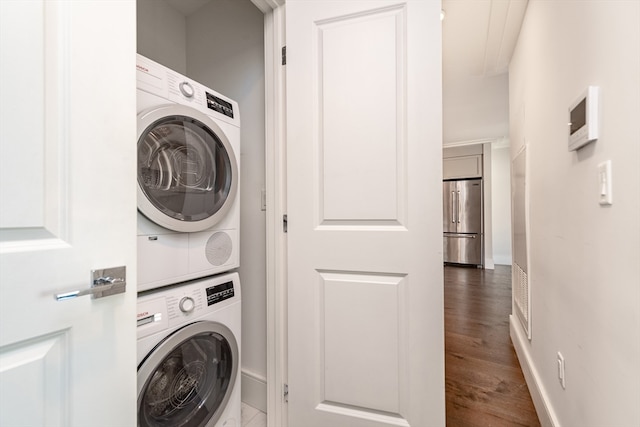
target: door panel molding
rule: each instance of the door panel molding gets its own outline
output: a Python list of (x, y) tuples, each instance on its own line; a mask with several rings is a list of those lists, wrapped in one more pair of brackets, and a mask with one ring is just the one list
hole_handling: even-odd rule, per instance
[[(406, 338), (402, 332), (407, 324), (406, 275), (400, 275), (369, 272), (320, 271), (318, 275), (317, 342), (319, 358), (318, 374), (320, 378), (320, 395), (318, 400), (324, 404), (355, 408), (368, 414), (385, 413), (399, 417), (403, 411), (401, 407), (402, 396), (408, 394), (406, 372), (408, 350)], [(370, 356), (365, 360), (361, 358), (362, 351)], [(366, 302), (362, 298), (363, 294), (367, 296)]]
[[(405, 191), (406, 161), (405, 157), (406, 99), (405, 53), (406, 47), (406, 5), (400, 4), (322, 20), (315, 22), (312, 45), (314, 50), (312, 68), (315, 72), (312, 83), (315, 89), (313, 100), (316, 133), (317, 185), (319, 224), (326, 224), (331, 221), (381, 221), (392, 225), (405, 223), (407, 197)], [(379, 120), (370, 120), (378, 115)]]
[[(0, 212), (0, 253), (35, 251), (66, 247), (68, 239), (69, 204), (68, 197), (69, 178), (67, 168), (68, 136), (70, 132), (70, 64), (69, 5), (65, 2), (38, 1), (34, 2), (23, 2), (0, 14), (2, 21), (0, 25), (3, 29), (2, 62), (16, 67), (3, 67), (2, 103), (1, 146), (2, 156), (13, 159), (0, 169), (1, 181), (19, 183), (13, 186), (5, 186), (0, 193), (0, 205), (13, 207)], [(22, 98), (30, 99), (28, 103), (14, 102)], [(14, 42), (16, 38), (23, 40), (19, 45)], [(47, 164), (46, 168), (33, 167)]]
[[(29, 402), (29, 410), (21, 412), (11, 411), (0, 411), (0, 425), (70, 425), (68, 407), (70, 402), (66, 393), (69, 370), (69, 365), (68, 330), (63, 330), (0, 348), (0, 393), (3, 397), (3, 404), (13, 408), (21, 407), (25, 402)], [(15, 388), (16, 383), (21, 386)]]

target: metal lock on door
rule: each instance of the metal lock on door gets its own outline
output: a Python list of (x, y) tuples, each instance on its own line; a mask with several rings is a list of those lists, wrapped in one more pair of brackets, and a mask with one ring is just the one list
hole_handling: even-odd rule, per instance
[(57, 301), (65, 300), (87, 295), (91, 295), (93, 299), (101, 298), (126, 292), (126, 266), (119, 266), (110, 268), (95, 270), (91, 270), (91, 282), (90, 287), (80, 290), (76, 290), (53, 295)]

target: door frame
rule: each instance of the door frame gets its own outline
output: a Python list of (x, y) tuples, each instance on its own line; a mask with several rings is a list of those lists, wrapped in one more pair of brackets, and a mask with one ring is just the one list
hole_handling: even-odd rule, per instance
[(286, 237), (283, 231), (283, 217), (286, 213), (286, 154), (285, 71), (282, 63), (283, 49), (285, 45), (285, 0), (251, 0), (254, 5), (264, 13), (265, 106), (265, 177), (266, 199), (266, 279), (267, 328), (267, 426), (287, 427), (288, 423), (285, 389), (287, 381), (287, 251)]

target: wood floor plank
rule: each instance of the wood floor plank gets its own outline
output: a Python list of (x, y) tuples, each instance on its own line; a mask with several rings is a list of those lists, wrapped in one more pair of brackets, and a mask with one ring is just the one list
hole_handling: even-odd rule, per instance
[(447, 427), (523, 426), (532, 427), (540, 426), (529, 392), (509, 336), (509, 315), (511, 311), (511, 269), (507, 266), (498, 266), (493, 270), (446, 266), (444, 271), (445, 283), (445, 362)]

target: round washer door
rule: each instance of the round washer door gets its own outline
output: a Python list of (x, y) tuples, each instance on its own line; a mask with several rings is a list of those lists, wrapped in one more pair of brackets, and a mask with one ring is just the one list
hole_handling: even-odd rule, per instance
[(225, 217), (237, 194), (239, 177), (237, 161), (231, 144), (221, 128), (207, 115), (187, 106), (173, 104), (158, 107), (145, 111), (138, 116), (137, 164), (138, 168), (138, 208), (148, 219), (161, 226), (178, 232), (194, 232), (208, 229)]
[(197, 427), (214, 425), (221, 416), (233, 390), (240, 362), (237, 342), (231, 331), (219, 322), (202, 321), (187, 325), (167, 337), (155, 347), (138, 368), (138, 427)]

